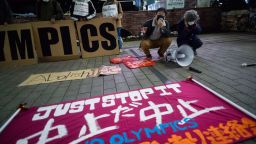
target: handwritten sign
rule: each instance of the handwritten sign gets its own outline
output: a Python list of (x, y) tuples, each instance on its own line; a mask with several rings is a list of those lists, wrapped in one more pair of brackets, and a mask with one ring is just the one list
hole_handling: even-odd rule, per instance
[(107, 5), (103, 6), (102, 11), (103, 17), (116, 17), (118, 15), (117, 6), (116, 4), (111, 4), (113, 5)]
[(99, 74), (99, 69), (97, 68), (93, 69), (89, 69), (73, 71), (59, 72), (54, 73), (36, 74), (32, 75), (26, 80), (19, 85), (19, 86), (32, 85), (46, 83), (51, 83), (59, 81), (73, 80), (80, 79), (84, 79), (88, 77), (97, 77)]
[(73, 13), (74, 15), (83, 16), (87, 16), (89, 13), (88, 1), (86, 0), (87, 1), (78, 2), (80, 1), (75, 1), (74, 12)]
[(20, 113), (16, 117), (0, 135), (0, 142), (6, 144), (25, 144), (43, 143), (52, 144), (58, 143), (81, 144), (122, 144), (126, 143), (145, 144), (163, 144), (168, 143), (172, 144), (181, 143), (201, 143), (205, 144), (216, 143), (220, 144), (229, 143), (236, 143), (256, 136), (255, 130), (256, 120), (240, 111), (191, 80), (187, 80), (180, 82), (114, 94), (110, 94), (99, 97), (95, 97), (88, 99), (84, 99), (39, 107), (34, 107)]

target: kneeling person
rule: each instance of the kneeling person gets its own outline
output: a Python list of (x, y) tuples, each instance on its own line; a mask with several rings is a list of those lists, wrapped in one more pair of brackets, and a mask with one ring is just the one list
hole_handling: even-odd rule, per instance
[(151, 48), (155, 48), (160, 47), (158, 51), (159, 56), (162, 57), (163, 57), (165, 52), (171, 43), (172, 40), (170, 36), (170, 26), (169, 22), (165, 20), (165, 17), (167, 13), (166, 9), (162, 8), (158, 8), (160, 9), (157, 9), (156, 14), (153, 19), (148, 20), (148, 21), (143, 24), (143, 28), (142, 32), (144, 33), (143, 39), (141, 42), (140, 46), (146, 55), (147, 58), (151, 59), (152, 57), (149, 50)]
[(184, 44), (186, 44), (192, 47), (193, 50), (195, 55), (197, 55), (196, 49), (197, 49), (201, 47), (203, 43), (202, 42), (197, 36), (201, 31), (201, 28), (199, 24), (198, 25), (199, 18), (200, 20), (199, 16), (195, 10), (189, 10), (185, 12), (184, 16), (178, 24), (178, 34), (177, 41), (178, 47), (179, 47)]

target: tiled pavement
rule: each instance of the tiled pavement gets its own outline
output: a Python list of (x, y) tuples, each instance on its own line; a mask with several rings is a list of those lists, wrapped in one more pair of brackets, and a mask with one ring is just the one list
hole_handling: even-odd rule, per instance
[[(241, 63), (256, 63), (256, 35), (236, 33), (221, 33), (219, 34), (211, 34), (199, 35), (204, 43), (203, 47), (198, 50), (198, 55), (194, 60), (191, 66), (203, 72), (200, 74), (192, 72), (185, 68), (178, 67), (175, 63), (165, 63), (160, 61), (153, 67), (147, 67), (136, 69), (128, 69), (122, 64), (119, 66), (123, 69), (121, 74), (76, 80), (59, 82), (29, 86), (17, 87), (17, 85), (24, 81), (29, 75), (39, 73), (55, 72), (84, 69), (98, 67), (102, 65), (110, 65), (109, 58), (114, 56), (108, 56), (84, 59), (46, 63), (42, 63), (34, 65), (12, 68), (0, 68), (0, 126), (4, 123), (11, 114), (15, 111), (18, 104), (26, 102), (30, 106), (38, 106), (83, 98), (87, 98), (95, 96), (153, 86), (162, 84), (168, 81), (178, 81), (183, 80), (188, 76), (192, 74), (194, 78), (252, 113), (256, 115), (256, 67), (251, 67), (241, 68)], [(124, 54), (133, 54), (132, 51), (138, 49), (139, 41), (124, 43), (125, 50)], [(255, 141), (250, 141), (247, 143), (255, 143)]]

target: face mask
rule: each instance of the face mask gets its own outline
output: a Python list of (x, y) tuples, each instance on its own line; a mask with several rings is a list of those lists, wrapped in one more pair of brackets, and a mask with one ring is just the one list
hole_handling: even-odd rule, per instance
[(195, 24), (195, 21), (191, 21), (193, 22), (188, 22), (188, 25), (191, 25)]
[(44, 2), (49, 2), (51, 0), (41, 0)]

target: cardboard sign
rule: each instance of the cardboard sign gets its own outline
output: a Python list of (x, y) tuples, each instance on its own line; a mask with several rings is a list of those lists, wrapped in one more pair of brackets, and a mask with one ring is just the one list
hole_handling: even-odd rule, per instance
[(27, 64), (33, 64), (37, 63), (37, 55), (36, 55), (32, 29), (31, 24), (27, 23), (25, 24), (16, 24), (4, 25), (0, 25), (0, 66), (18, 65)]
[(30, 144), (41, 143), (54, 144), (58, 143), (65, 144), (160, 144), (209, 144), (214, 143), (218, 144), (237, 143), (252, 138), (256, 136), (256, 120), (218, 97), (214, 94), (191, 80), (187, 80), (180, 82), (174, 83), (131, 91), (84, 99), (45, 106), (31, 108), (20, 112), (2, 133), (0, 133), (0, 141), (4, 144)]
[(59, 20), (61, 21), (57, 21), (53, 24), (49, 21), (47, 21), (33, 22), (32, 25), (34, 33), (34, 37), (36, 46), (37, 53), (39, 58), (39, 60), (48, 61), (55, 61), (72, 59), (79, 58), (79, 51), (77, 47), (76, 38), (76, 34), (74, 24), (75, 23), (71, 20)]
[(81, 49), (82, 57), (84, 58), (101, 56), (108, 55), (118, 54), (119, 50), (117, 40), (117, 33), (116, 22), (114, 19), (110, 18), (96, 18), (89, 21), (78, 21), (77, 24), (77, 29), (79, 36)]
[(118, 15), (117, 6), (116, 4), (111, 4), (113, 5), (107, 5), (103, 6), (102, 11), (103, 17), (116, 17)]
[(20, 86), (33, 85), (45, 83), (51, 83), (60, 81), (73, 80), (80, 79), (84, 79), (90, 77), (97, 77), (99, 74), (99, 69), (97, 68), (93, 69), (78, 70), (74, 71), (58, 72), (53, 73), (37, 74), (32, 75), (27, 79), (18, 86)]

